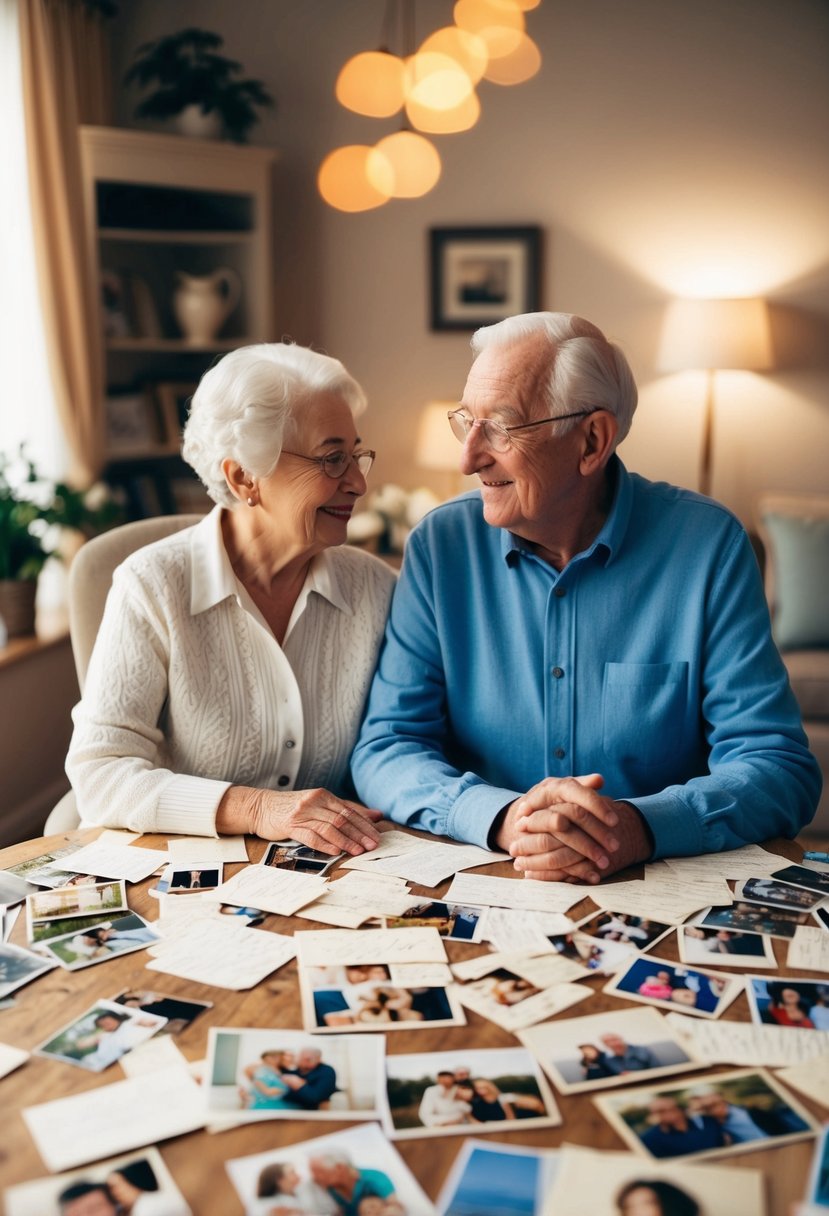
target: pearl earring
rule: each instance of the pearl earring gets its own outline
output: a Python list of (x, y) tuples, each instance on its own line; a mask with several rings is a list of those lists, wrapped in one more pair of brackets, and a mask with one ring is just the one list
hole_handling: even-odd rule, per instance
[(246, 502), (249, 507), (253, 507), (257, 505), (257, 501), (255, 497), (251, 495), (247, 497)]

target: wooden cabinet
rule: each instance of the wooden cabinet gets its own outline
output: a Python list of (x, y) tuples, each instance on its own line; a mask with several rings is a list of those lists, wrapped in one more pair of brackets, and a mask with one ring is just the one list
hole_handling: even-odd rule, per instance
[[(200, 485), (178, 455), (181, 428), (189, 397), (202, 374), (221, 353), (252, 342), (272, 340), (272, 167), (277, 155), (271, 150), (134, 130), (85, 126), (80, 133), (92, 282), (99, 284), (105, 367), (108, 480), (126, 489), (131, 517), (206, 509), (210, 504)], [(200, 281), (215, 280), (217, 291), (239, 293), (214, 336), (189, 338), (179, 325), (173, 299), (183, 275)]]

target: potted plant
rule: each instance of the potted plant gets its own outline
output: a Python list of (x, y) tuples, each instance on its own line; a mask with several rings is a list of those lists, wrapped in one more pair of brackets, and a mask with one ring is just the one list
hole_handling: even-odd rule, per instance
[(237, 78), (242, 69), (239, 63), (217, 52), (224, 42), (218, 34), (196, 28), (188, 28), (139, 46), (132, 65), (124, 77), (125, 83), (136, 83), (144, 89), (151, 85), (158, 86), (134, 109), (135, 117), (166, 119), (178, 116), (193, 117), (222, 128), (225, 135), (238, 142), (244, 142), (248, 131), (258, 119), (256, 107), (273, 106), (274, 101), (261, 80)]
[(123, 521), (123, 507), (110, 495), (109, 488), (99, 483), (84, 492), (61, 482), (52, 485), (39, 476), (34, 465), (22, 451), (16, 462), (0, 452), (0, 615), (8, 638), (34, 633), (34, 608), (38, 578), (47, 560), (53, 556), (61, 556), (59, 547), (60, 535), (55, 528), (72, 530), (85, 538)]

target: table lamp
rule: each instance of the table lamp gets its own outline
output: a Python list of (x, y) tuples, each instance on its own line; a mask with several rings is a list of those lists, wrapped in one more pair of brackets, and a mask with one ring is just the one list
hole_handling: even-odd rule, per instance
[(459, 469), (461, 447), (451, 430), (447, 416), (450, 410), (457, 408), (457, 401), (437, 400), (426, 404), (421, 411), (418, 426), (414, 460), (419, 467), (442, 472), (445, 476), (448, 487), (447, 498), (459, 493), (462, 487), (462, 479)]
[(676, 300), (669, 307), (664, 324), (658, 362), (659, 369), (666, 372), (693, 369), (706, 370), (707, 378), (700, 462), (699, 491), (707, 496), (711, 492), (716, 371), (722, 369), (761, 370), (773, 367), (768, 310), (765, 300), (756, 298)]

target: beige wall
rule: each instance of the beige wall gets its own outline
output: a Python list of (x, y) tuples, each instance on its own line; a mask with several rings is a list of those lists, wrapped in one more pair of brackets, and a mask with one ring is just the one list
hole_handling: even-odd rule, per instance
[[(703, 385), (696, 373), (662, 377), (654, 365), (665, 301), (678, 294), (765, 295), (777, 306), (777, 335), (789, 365), (769, 375), (723, 374), (715, 449), (714, 493), (746, 518), (760, 489), (829, 490), (829, 72), (829, 6), (821, 0), (544, 0), (527, 20), (545, 58), (540, 76), (516, 89), (482, 86), (482, 121), (472, 132), (437, 139), (445, 167), (439, 186), (423, 200), (392, 203), (374, 212), (348, 217), (325, 207), (314, 191), (315, 170), (325, 153), (341, 142), (373, 142), (396, 126), (346, 113), (333, 100), (333, 82), (347, 55), (377, 46), (384, 4), (376, 0), (129, 0), (113, 27), (116, 80), (139, 42), (193, 24), (224, 33), (227, 51), (272, 87), (280, 106), (255, 129), (254, 140), (279, 146), (276, 289), (279, 333), (315, 343), (342, 358), (367, 387), (373, 407), (362, 430), (381, 455), (375, 477), (413, 486), (430, 480), (410, 463), (418, 409), (427, 399), (458, 397), (469, 361), (467, 336), (428, 332), (426, 232), (431, 225), (539, 224), (545, 232), (543, 307), (585, 314), (624, 346), (641, 386), (640, 412), (622, 454), (632, 469), (694, 486)], [(450, 0), (417, 0), (419, 35), (451, 19)], [(131, 124), (131, 99), (118, 98), (119, 122)]]

